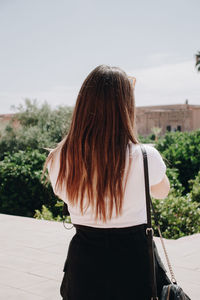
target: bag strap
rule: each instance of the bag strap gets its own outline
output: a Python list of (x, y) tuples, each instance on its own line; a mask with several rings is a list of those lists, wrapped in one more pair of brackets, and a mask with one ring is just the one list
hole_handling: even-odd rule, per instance
[(151, 207), (150, 209), (151, 201), (149, 186), (149, 183), (148, 168), (147, 153), (145, 147), (142, 145), (140, 145), (142, 151), (143, 157), (144, 172), (145, 188), (146, 201), (147, 217), (147, 226), (146, 231), (148, 246), (149, 259), (150, 269), (150, 275), (151, 291), (152, 297), (151, 295), (151, 300), (158, 300), (157, 291), (156, 273), (155, 268), (155, 259), (154, 255), (153, 238), (153, 231), (151, 221)]
[[(161, 232), (157, 214), (154, 209), (150, 194), (149, 183), (148, 164), (147, 157), (147, 153), (145, 148), (144, 145), (140, 144), (143, 156), (144, 167), (145, 185), (146, 196), (147, 210), (147, 219), (148, 228), (151, 228), (153, 233), (153, 229), (151, 227), (151, 220), (149, 222), (148, 220), (151, 219), (151, 211), (150, 206), (151, 206), (153, 212), (154, 218), (155, 223), (158, 229), (158, 231), (165, 256), (168, 267), (171, 277), (171, 282), (175, 284), (177, 284), (177, 281), (174, 274), (171, 263), (170, 262), (168, 254), (165, 246), (163, 237)], [(153, 236), (152, 234), (152, 238), (153, 240)]]
[(66, 202), (64, 202), (63, 205), (63, 212), (62, 210), (63, 217), (66, 216), (70, 216), (69, 209), (68, 211), (68, 206)]
[(71, 223), (73, 225), (70, 227), (66, 227), (65, 223), (66, 225), (65, 218), (65, 217), (70, 216), (69, 209), (68, 211), (68, 206), (66, 202), (64, 202), (63, 205), (62, 217), (63, 221), (63, 225), (65, 228), (66, 229), (70, 230), (71, 229), (75, 226)]

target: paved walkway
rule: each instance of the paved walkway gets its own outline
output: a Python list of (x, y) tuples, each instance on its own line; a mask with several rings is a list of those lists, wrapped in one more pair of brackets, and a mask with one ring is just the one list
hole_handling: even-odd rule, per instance
[[(56, 300), (61, 299), (59, 292), (60, 283), (63, 275), (62, 269), (70, 240), (75, 233), (75, 229), (65, 230), (62, 223), (49, 221), (37, 220), (30, 218), (6, 215), (0, 214), (0, 300), (6, 300), (10, 299), (17, 300)], [(174, 269), (176, 277), (179, 283), (190, 296), (192, 300), (200, 300), (200, 234), (195, 235), (186, 237), (175, 240), (166, 240), (167, 247)], [(165, 262), (159, 239), (155, 238), (156, 243), (160, 251), (161, 256)]]

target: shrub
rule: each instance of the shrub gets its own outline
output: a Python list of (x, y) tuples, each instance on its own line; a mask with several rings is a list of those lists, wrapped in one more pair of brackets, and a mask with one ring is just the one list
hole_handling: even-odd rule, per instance
[[(35, 210), (34, 218), (35, 217), (37, 219), (49, 220), (56, 221), (62, 221), (63, 219), (62, 212), (56, 216), (54, 216), (52, 212), (44, 205), (42, 205), (42, 210)], [(60, 207), (62, 210), (63, 205), (63, 201), (58, 201), (55, 206)], [(71, 217), (69, 216), (65, 216), (67, 217), (64, 217), (65, 222), (70, 223), (71, 223)]]
[(139, 142), (142, 143), (151, 144), (155, 142), (155, 135), (153, 134), (149, 134), (151, 135), (145, 136), (139, 135), (138, 138)]
[(156, 145), (156, 147), (162, 154), (168, 163), (168, 167), (178, 169), (179, 174), (178, 178), (181, 183), (185, 189), (184, 190), (184, 194), (189, 193), (189, 185), (188, 181), (195, 178), (199, 170), (200, 162), (200, 129), (192, 132), (174, 132), (168, 133), (161, 139), (160, 139)]
[(178, 196), (182, 196), (182, 194), (184, 190), (184, 188), (182, 184), (180, 183), (179, 178), (179, 173), (178, 169), (173, 168), (171, 169), (167, 168), (167, 169), (166, 173), (169, 179), (170, 183), (170, 193), (176, 196), (176, 197)]
[(6, 213), (16, 215), (24, 216), (33, 217), (35, 209), (41, 209), (44, 203), (49, 208), (56, 214), (59, 210), (55, 205), (58, 199), (54, 194), (51, 187), (50, 183), (44, 186), (44, 181), (41, 181), (42, 168), (45, 160), (46, 156), (45, 154), (41, 154), (38, 150), (33, 150), (31, 151), (20, 151), (11, 155), (12, 154), (7, 154), (4, 158), (4, 160), (0, 162), (0, 209), (1, 213)]
[(197, 202), (200, 203), (200, 170), (194, 180), (190, 180), (189, 182), (191, 190), (190, 195), (190, 196), (192, 200)]
[[(153, 199), (153, 204), (158, 216), (160, 226), (163, 237), (168, 238), (176, 239), (183, 236), (189, 235), (200, 232), (200, 206), (197, 202), (193, 202), (190, 197), (176, 197), (171, 193), (167, 198), (162, 200), (158, 199)], [(159, 236), (155, 223), (154, 218), (152, 224), (155, 230), (155, 236)]]

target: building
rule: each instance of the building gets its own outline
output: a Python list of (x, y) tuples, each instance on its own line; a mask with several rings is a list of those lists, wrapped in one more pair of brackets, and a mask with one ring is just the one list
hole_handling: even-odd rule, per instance
[(190, 131), (200, 129), (200, 105), (190, 105), (186, 102), (185, 104), (154, 106), (136, 107), (136, 120), (137, 130), (138, 134), (143, 135), (148, 135), (152, 133), (152, 127), (158, 127), (162, 129), (161, 134), (164, 134), (168, 131)]

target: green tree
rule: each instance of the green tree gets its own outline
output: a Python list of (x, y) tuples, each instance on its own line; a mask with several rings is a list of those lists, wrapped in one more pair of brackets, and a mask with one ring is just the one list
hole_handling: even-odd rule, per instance
[[(9, 125), (5, 129), (0, 139), (0, 159), (1, 161), (4, 157), (5, 152), (15, 153), (21, 150), (26, 151), (29, 149), (38, 149), (41, 153), (45, 153), (44, 148), (52, 148), (59, 142), (60, 142), (64, 135), (68, 132), (71, 120), (72, 113), (73, 109), (70, 107), (64, 107), (60, 106), (56, 109), (52, 110), (50, 106), (45, 102), (41, 105), (38, 104), (36, 100), (32, 100), (26, 99), (24, 104), (14, 108), (16, 112), (13, 119)], [(17, 120), (20, 122), (20, 126), (16, 129), (12, 124), (13, 120)]]

